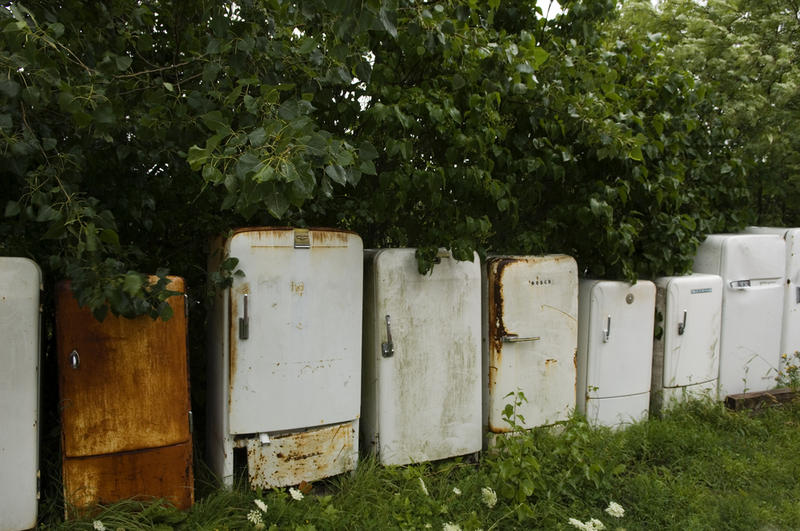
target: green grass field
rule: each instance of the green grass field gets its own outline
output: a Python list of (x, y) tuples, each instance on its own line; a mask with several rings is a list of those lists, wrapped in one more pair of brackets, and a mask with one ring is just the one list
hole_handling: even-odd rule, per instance
[[(540, 429), (503, 441), (495, 451), (482, 454), (479, 460), (463, 458), (396, 468), (382, 468), (369, 458), (361, 461), (356, 472), (318, 483), (300, 500), (287, 490), (257, 492), (242, 486), (229, 490), (220, 489), (199, 464), (197, 474), (196, 504), (189, 512), (180, 512), (157, 503), (123, 502), (102, 509), (92, 518), (63, 522), (61, 500), (44, 499), (41, 514), (43, 529), (321, 529), (598, 529), (719, 530), (800, 529), (800, 404), (792, 403), (756, 411), (732, 412), (713, 402), (695, 402), (676, 408), (659, 419), (653, 419), (616, 431), (592, 428), (576, 418), (554, 429)], [(624, 516), (616, 517), (604, 511), (613, 500), (624, 508)]]

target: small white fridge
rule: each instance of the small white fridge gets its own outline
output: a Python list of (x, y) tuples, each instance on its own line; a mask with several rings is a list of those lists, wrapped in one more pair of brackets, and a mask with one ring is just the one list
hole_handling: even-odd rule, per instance
[(363, 270), (363, 246), (359, 236), (351, 232), (329, 229), (249, 228), (237, 230), (214, 248), (209, 269), (217, 272), (220, 260), (237, 257), (239, 274), (233, 274), (231, 287), (219, 293), (209, 319), (209, 348), (207, 398), (207, 450), (210, 469), (228, 485), (234, 480), (234, 471), (246, 473), (251, 487), (279, 487), (313, 481), (354, 469), (357, 465), (361, 375), (361, 341)]
[(382, 465), (396, 465), (435, 460), (478, 452), (482, 447), (481, 412), (481, 297), (480, 264), (476, 254), (471, 261), (457, 261), (446, 250), (439, 251), (433, 270), (424, 275), (419, 273), (414, 248), (373, 250), (365, 253), (363, 370), (361, 427), (363, 449), (376, 455)]
[(37, 526), (39, 454), (40, 311), (41, 271), (36, 263), (26, 258), (0, 257), (0, 344), (0, 447), (0, 529), (7, 530), (31, 529)]
[(656, 279), (656, 304), (651, 395), (651, 412), (658, 412), (672, 404), (688, 399), (708, 397), (716, 400), (719, 369), (719, 349), (722, 304), (722, 280), (720, 276), (695, 273), (690, 275), (661, 277)]
[(585, 415), (589, 423), (614, 427), (646, 418), (649, 412), (654, 316), (656, 288), (651, 281), (641, 280), (634, 284), (620, 281), (581, 279), (579, 287), (579, 320), (577, 370), (577, 411)]
[(578, 276), (576, 260), (566, 255), (547, 255), (543, 256), (492, 256), (487, 258), (482, 278), (483, 340), (483, 420), (488, 434), (510, 432), (512, 428), (503, 415), (504, 408), (514, 400), (514, 393), (521, 390), (527, 400), (520, 405), (516, 412), (519, 416), (515, 421), (519, 428), (529, 428), (551, 424), (568, 419), (575, 408), (576, 367), (578, 319)]
[(695, 272), (720, 275), (723, 281), (722, 314), (720, 348), (719, 399), (731, 394), (769, 390), (775, 387), (780, 355), (785, 275), (785, 242), (780, 236), (764, 234), (714, 234), (708, 236), (698, 249), (693, 266)]
[[(755, 234), (774, 234), (783, 238), (785, 243), (785, 266), (784, 299), (781, 341), (781, 355), (785, 354), (791, 359), (795, 352), (800, 351), (800, 228), (751, 227), (747, 227), (744, 232)], [(780, 368), (784, 367), (784, 358), (780, 359)]]

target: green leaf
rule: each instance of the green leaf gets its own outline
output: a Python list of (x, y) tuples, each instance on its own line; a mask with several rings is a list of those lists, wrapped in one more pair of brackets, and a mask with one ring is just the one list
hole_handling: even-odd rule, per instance
[(117, 55), (119, 56), (115, 56), (115, 62), (116, 66), (119, 71), (124, 71), (128, 69), (132, 63), (132, 57), (126, 56), (121, 56)]
[(630, 150), (628, 155), (630, 159), (637, 161), (643, 161), (643, 156), (642, 152), (641, 147), (637, 146)]
[(325, 166), (325, 173), (336, 183), (341, 185), (345, 185), (347, 181), (347, 177), (344, 169), (339, 164)]
[(143, 279), (143, 275), (138, 273), (130, 272), (124, 276), (122, 289), (126, 293), (131, 296), (135, 296), (139, 292), (142, 287), (144, 283)]
[(5, 217), (12, 217), (16, 216), (20, 213), (21, 209), (20, 210), (20, 205), (17, 201), (13, 201), (9, 200), (6, 204), (4, 214)]

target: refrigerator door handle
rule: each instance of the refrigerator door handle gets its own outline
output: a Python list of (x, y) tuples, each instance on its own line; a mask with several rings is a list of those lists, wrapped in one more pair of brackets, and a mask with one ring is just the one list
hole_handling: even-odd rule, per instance
[(239, 340), (245, 340), (249, 338), (249, 327), (248, 304), (248, 294), (243, 294), (243, 317), (240, 317), (238, 321), (239, 325)]
[(678, 323), (678, 333), (679, 335), (683, 335), (685, 331), (686, 327), (687, 319), (687, 313), (688, 313), (686, 309), (684, 309), (683, 314), (683, 321), (682, 323)]
[(536, 341), (540, 340), (541, 338), (540, 336), (520, 337), (516, 334), (511, 333), (509, 334), (502, 335), (500, 339), (504, 342), (513, 343), (523, 342)]
[(608, 342), (610, 338), (611, 324), (611, 316), (610, 313), (607, 317), (607, 323), (606, 327), (603, 331), (603, 341), (604, 343)]
[(387, 334), (387, 342), (382, 342), (381, 346), (382, 356), (385, 357), (392, 357), (394, 354), (394, 349), (392, 337), (391, 332), (391, 324), (390, 315), (387, 314), (385, 317), (386, 328)]
[(796, 304), (800, 304), (800, 287), (799, 285), (796, 289)]
[(69, 359), (70, 367), (74, 370), (78, 369), (80, 366), (80, 358), (79, 354), (77, 350), (72, 350), (72, 351), (69, 355)]

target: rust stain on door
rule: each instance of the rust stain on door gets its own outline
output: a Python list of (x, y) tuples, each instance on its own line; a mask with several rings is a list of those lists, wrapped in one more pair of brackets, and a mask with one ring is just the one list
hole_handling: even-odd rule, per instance
[(247, 454), (249, 477), (251, 487), (269, 488), (296, 485), (303, 481), (309, 481), (338, 474), (354, 468), (356, 455), (354, 448), (357, 443), (357, 426), (355, 422), (347, 423), (271, 436), (269, 443), (264, 444), (257, 438), (247, 440)]

